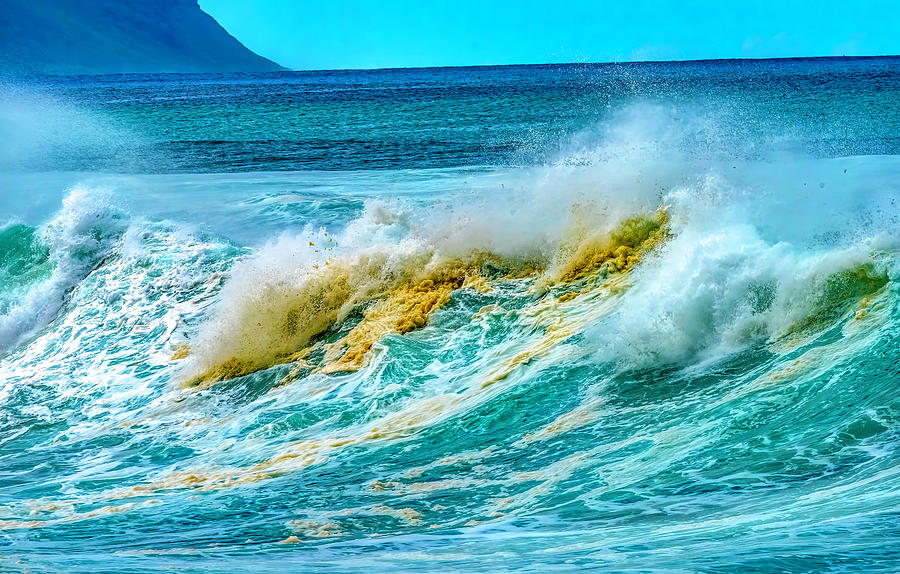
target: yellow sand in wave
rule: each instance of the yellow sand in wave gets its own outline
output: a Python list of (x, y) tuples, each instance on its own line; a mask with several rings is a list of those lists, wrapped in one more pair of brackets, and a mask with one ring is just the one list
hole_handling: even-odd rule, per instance
[[(867, 308), (869, 300), (878, 294), (889, 282), (889, 278), (886, 272), (877, 270), (870, 262), (829, 275), (823, 285), (820, 294), (815, 304), (813, 313), (791, 327), (790, 331), (800, 331), (821, 326), (835, 320), (857, 304), (863, 311)], [(861, 318), (860, 314), (854, 313), (855, 318)]]
[(443, 265), (418, 282), (402, 285), (372, 307), (359, 324), (333, 346), (328, 358), (333, 359), (342, 350), (340, 358), (333, 360), (323, 367), (322, 372), (327, 373), (357, 370), (363, 366), (373, 345), (386, 334), (394, 332), (402, 335), (426, 326), (432, 313), (449, 302), (453, 292), (464, 287), (483, 292), (490, 289), (487, 283), (486, 273), (502, 274), (503, 280), (536, 274), (541, 267), (535, 261), (507, 259), (481, 252), (474, 252), (464, 259), (456, 259)]
[(524, 437), (524, 442), (529, 442), (546, 440), (591, 424), (596, 422), (601, 413), (600, 408), (603, 402), (603, 398), (597, 398), (580, 405), (569, 411), (561, 415), (548, 425), (532, 434), (529, 434)]
[(222, 316), (209, 325), (203, 341), (193, 347), (194, 370), (188, 372), (188, 386), (229, 379), (291, 360), (291, 355), (307, 346), (313, 339), (344, 319), (356, 306), (377, 298), (410, 280), (414, 270), (428, 264), (428, 254), (407, 257), (403, 266), (390, 265), (388, 253), (373, 252), (359, 254), (342, 259), (334, 259), (306, 270), (299, 276), (288, 278), (262, 278), (249, 294), (239, 292), (223, 303)]
[(350, 331), (351, 332), (331, 348), (344, 351), (339, 359), (331, 362), (321, 370), (326, 373), (356, 370), (362, 367), (373, 345), (386, 333), (395, 332), (402, 334), (424, 327), (433, 311), (445, 305), (450, 299), (451, 293), (462, 286), (465, 279), (461, 269), (435, 279), (425, 279), (414, 285), (401, 287), (389, 295), (387, 299), (379, 302), (367, 313), (362, 321)]
[(638, 216), (624, 220), (608, 235), (591, 235), (576, 238), (574, 246), (564, 251), (565, 255), (559, 266), (557, 281), (565, 283), (580, 280), (593, 273), (604, 269), (607, 273), (615, 273), (629, 270), (640, 261), (641, 257), (662, 243), (670, 237), (669, 218), (666, 210), (660, 209), (655, 216)]
[(42, 528), (66, 523), (77, 522), (119, 513), (124, 513), (136, 508), (149, 506), (160, 503), (160, 500), (150, 499), (140, 503), (132, 502), (126, 503), (119, 505), (111, 505), (105, 506), (88, 511), (76, 512), (70, 508), (63, 517), (38, 520), (0, 520), (0, 531), (5, 530), (11, 530), (37, 528)]
[[(486, 293), (497, 280), (546, 277), (545, 285), (558, 285), (630, 270), (641, 257), (669, 237), (668, 216), (662, 209), (656, 215), (628, 218), (607, 234), (593, 234), (582, 231), (567, 240), (553, 259), (503, 256), (480, 250), (448, 259), (428, 250), (396, 255), (374, 249), (333, 259), (287, 278), (270, 278), (250, 283), (249, 294), (241, 292), (226, 303), (223, 318), (210, 324), (202, 341), (191, 347), (192, 368), (187, 371), (187, 386), (207, 385), (220, 380), (235, 378), (274, 365), (294, 361), (298, 353), (310, 347), (328, 331), (341, 325), (351, 315), (361, 310), (364, 318), (343, 337), (328, 347), (322, 372), (331, 373), (356, 370), (364, 366), (375, 343), (388, 333), (404, 334), (426, 327), (433, 312), (449, 302), (453, 292), (465, 287)], [(562, 295), (560, 301), (567, 302), (582, 292)]]
[(176, 349), (171, 356), (170, 360), (175, 361), (183, 359), (188, 357), (190, 353), (190, 345), (183, 344)]
[(771, 344), (782, 353), (790, 349), (798, 347), (818, 335), (821, 329), (836, 322), (846, 315), (851, 316), (857, 320), (863, 319), (868, 313), (871, 302), (883, 294), (890, 280), (886, 272), (878, 270), (872, 263), (865, 263), (834, 273), (824, 279), (815, 298), (809, 303), (809, 307), (802, 316), (788, 327), (784, 334)]
[[(307, 538), (326, 538), (344, 536), (345, 534), (337, 523), (330, 521), (321, 522), (312, 520), (303, 520), (295, 519), (287, 522), (287, 527), (293, 531)], [(284, 542), (299, 542), (301, 541), (296, 535), (285, 540)], [(297, 540), (289, 540), (294, 537)]]

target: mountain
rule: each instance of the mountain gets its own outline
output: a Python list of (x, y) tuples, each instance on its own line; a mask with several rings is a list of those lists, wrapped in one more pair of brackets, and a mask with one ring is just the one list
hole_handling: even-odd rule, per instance
[(166, 72), (260, 72), (284, 70), (281, 66), (252, 52), (229, 34), (208, 14), (203, 11), (196, 0), (4, 0), (0, 12), (0, 65), (4, 71), (55, 74), (145, 73)]

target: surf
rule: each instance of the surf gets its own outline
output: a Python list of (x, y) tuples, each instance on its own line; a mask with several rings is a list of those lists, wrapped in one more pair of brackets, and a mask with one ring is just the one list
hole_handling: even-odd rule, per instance
[[(778, 556), (760, 556), (775, 541), (794, 554), (819, 536), (877, 561), (897, 501), (895, 351), (899, 334), (897, 156), (818, 157), (803, 153), (728, 154), (728, 146), (685, 146), (710, 131), (710, 119), (638, 103), (559, 145), (559, 156), (540, 165), (255, 174), (40, 174), (18, 179), (35, 187), (71, 178), (49, 216), (10, 218), (0, 229), (0, 324), (4, 329), (0, 376), (0, 453), (10, 477), (0, 490), (0, 529), (15, 549), (40, 547), (48, 556), (80, 548), (77, 559), (94, 566), (103, 562), (80, 544), (108, 550), (137, 539), (122, 563), (157, 565), (162, 556), (241, 556), (273, 571), (308, 555), (331, 556), (343, 570), (361, 570), (351, 557), (370, 551), (389, 568), (408, 569), (415, 552), (428, 551), (428, 567), (468, 562), (509, 547), (508, 567), (584, 560), (619, 568), (653, 566), (677, 571), (712, 554), (731, 564), (780, 564)], [(814, 551), (829, 560), (839, 551), (824, 545)]]

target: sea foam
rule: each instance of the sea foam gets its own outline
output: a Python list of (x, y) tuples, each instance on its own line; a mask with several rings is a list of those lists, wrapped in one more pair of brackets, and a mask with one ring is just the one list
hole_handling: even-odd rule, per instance
[(0, 316), (0, 352), (8, 350), (36, 333), (54, 319), (64, 305), (71, 290), (98, 265), (115, 250), (128, 226), (128, 218), (125, 212), (113, 205), (108, 195), (101, 190), (94, 190), (84, 187), (76, 187), (69, 191), (63, 201), (62, 209), (46, 224), (39, 229), (36, 235), (42, 249), (47, 249), (49, 261), (53, 268), (48, 277), (25, 288), (19, 299)]

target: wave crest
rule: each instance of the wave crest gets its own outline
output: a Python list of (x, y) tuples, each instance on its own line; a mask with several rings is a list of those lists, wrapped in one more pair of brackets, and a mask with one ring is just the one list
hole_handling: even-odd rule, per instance
[(19, 283), (13, 291), (8, 284), (4, 287), (5, 295), (16, 295), (0, 315), (0, 352), (7, 351), (34, 335), (56, 317), (72, 289), (115, 250), (128, 226), (127, 215), (113, 204), (104, 192), (83, 187), (75, 187), (64, 198), (62, 208), (52, 220), (39, 229), (27, 228), (22, 226), (8, 227), (3, 234), (16, 230), (28, 236), (26, 244), (20, 245), (19, 259), (5, 266), (6, 277), (15, 274)]

